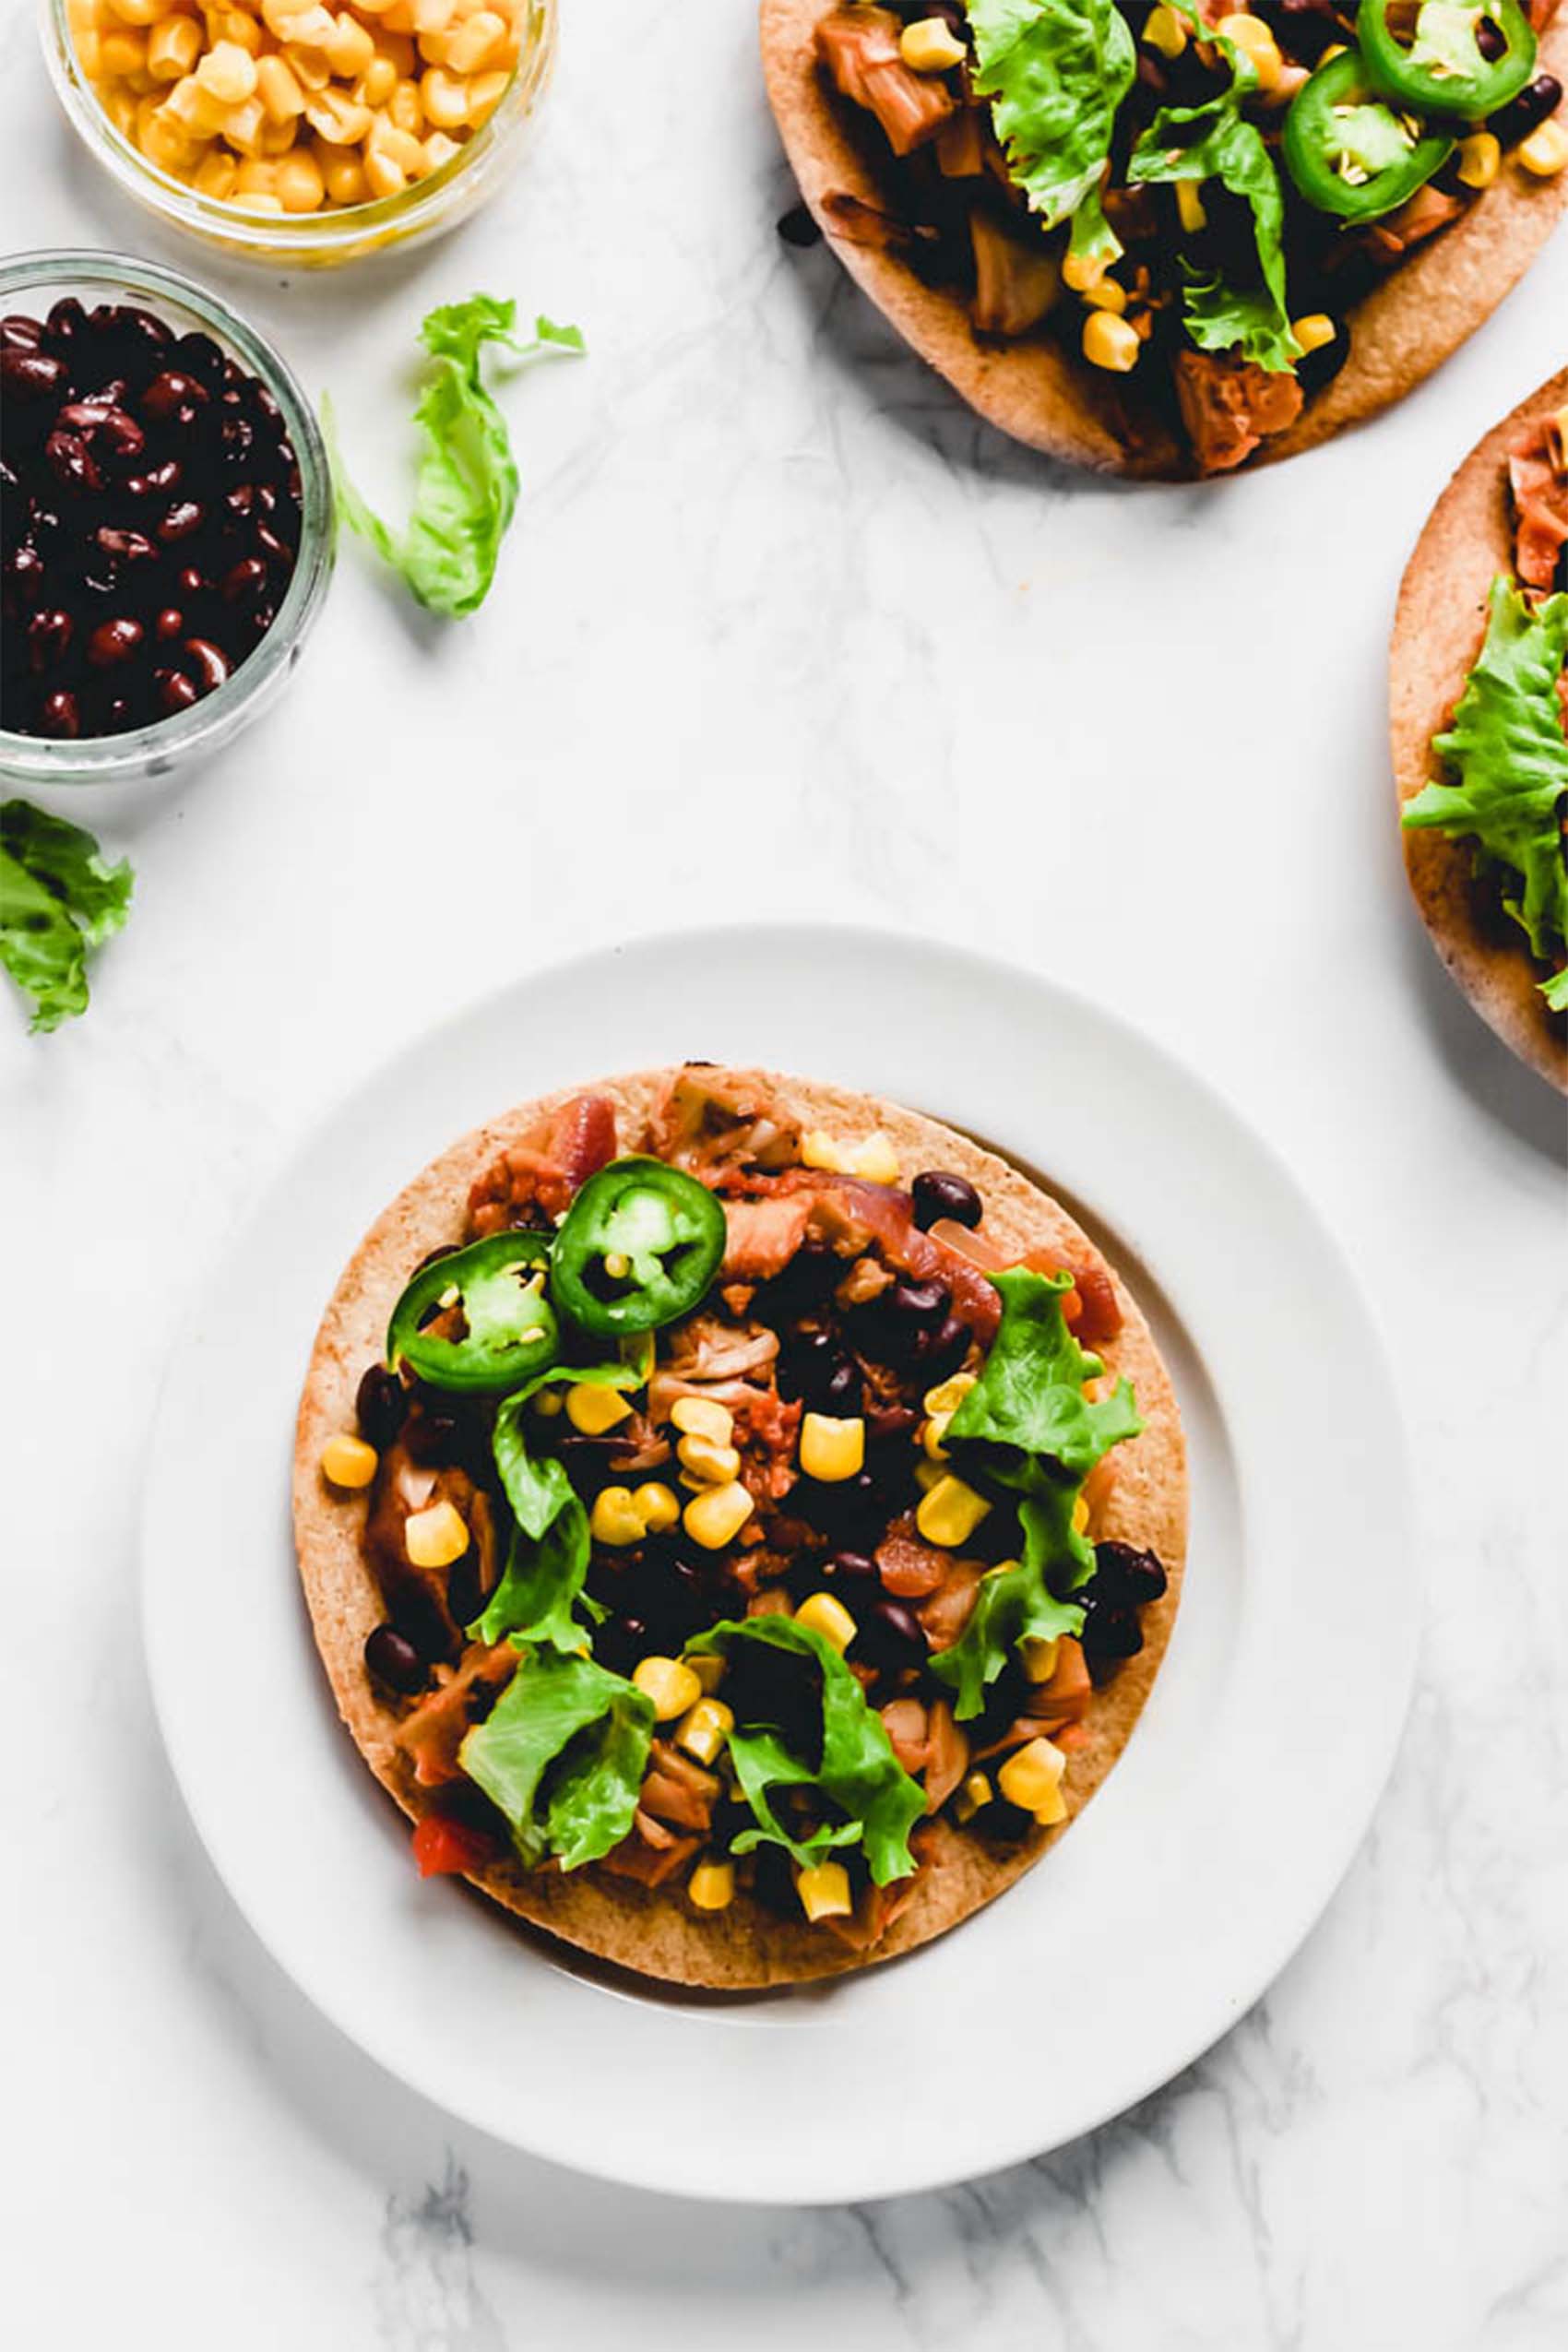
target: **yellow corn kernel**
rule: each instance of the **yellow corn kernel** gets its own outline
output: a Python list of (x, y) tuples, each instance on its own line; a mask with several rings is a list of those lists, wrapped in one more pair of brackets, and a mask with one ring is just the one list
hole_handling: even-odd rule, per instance
[(239, 106), (253, 97), (258, 85), (256, 62), (238, 43), (220, 42), (202, 57), (195, 69), (197, 81), (212, 97), (227, 106)]
[(929, 1494), (946, 1474), (939, 1463), (929, 1460), (917, 1461), (914, 1469), (914, 1479), (922, 1494)]
[(481, 69), (489, 59), (493, 51), (506, 38), (507, 27), (504, 18), (485, 8), (471, 16), (451, 35), (448, 51), (449, 62), (454, 71), (462, 75), (470, 75)]
[(1127, 291), (1118, 280), (1108, 275), (1084, 292), (1082, 300), (1089, 307), (1107, 311), (1120, 315), (1126, 311), (1128, 299)]
[(905, 25), (898, 44), (903, 63), (913, 72), (924, 74), (942, 74), (963, 63), (967, 53), (964, 44), (956, 38), (947, 23), (941, 18), (929, 18)]
[(944, 1548), (956, 1548), (968, 1540), (990, 1512), (991, 1504), (956, 1475), (944, 1474), (923, 1498), (915, 1514), (918, 1530), (927, 1541)]
[(597, 1542), (614, 1548), (626, 1548), (641, 1542), (647, 1530), (630, 1490), (622, 1484), (604, 1487), (595, 1500), (589, 1515), (590, 1534)]
[(975, 1770), (966, 1777), (956, 1796), (954, 1805), (955, 1815), (960, 1823), (968, 1822), (984, 1807), (992, 1801), (993, 1792), (989, 1778), (982, 1771)]
[(1036, 1636), (1027, 1636), (1019, 1645), (1019, 1658), (1026, 1680), (1034, 1684), (1043, 1684), (1050, 1681), (1055, 1670), (1059, 1655), (1059, 1640)]
[(848, 1871), (840, 1862), (829, 1861), (812, 1868), (802, 1869), (796, 1875), (796, 1890), (807, 1918), (814, 1923), (827, 1918), (851, 1914), (852, 1907)]
[(147, 35), (137, 30), (117, 30), (103, 36), (101, 42), (101, 71), (117, 78), (127, 79), (142, 72), (148, 65), (148, 46)]
[(1492, 184), (1497, 179), (1501, 164), (1502, 150), (1499, 139), (1491, 132), (1481, 131), (1461, 139), (1457, 147), (1456, 174), (1462, 183), (1473, 188), (1483, 189)]
[(163, 117), (193, 135), (211, 137), (221, 131), (229, 111), (205, 91), (194, 75), (188, 75), (172, 87), (163, 101)]
[(682, 1437), (677, 1445), (677, 1455), (683, 1468), (694, 1481), (703, 1485), (718, 1486), (731, 1483), (738, 1478), (741, 1467), (741, 1455), (733, 1446), (718, 1444), (708, 1438), (696, 1434)]
[(1084, 293), (1098, 283), (1123, 256), (1123, 249), (1117, 239), (1110, 238), (1093, 254), (1075, 254), (1070, 251), (1063, 256), (1062, 264), (1062, 282), (1072, 291)]
[(83, 74), (89, 82), (96, 83), (101, 78), (101, 38), (96, 30), (78, 30), (73, 34), (77, 57)]
[(923, 1409), (930, 1416), (952, 1415), (975, 1384), (977, 1375), (967, 1372), (959, 1372), (927, 1391), (922, 1399)]
[(344, 80), (352, 80), (366, 70), (376, 53), (374, 36), (357, 18), (346, 13), (338, 17), (332, 35), (320, 45), (334, 76)]
[(1544, 178), (1555, 176), (1568, 165), (1568, 130), (1553, 116), (1545, 121), (1518, 146), (1516, 152), (1518, 160), (1533, 175)]
[(173, 11), (174, 0), (108, 0), (112, 16), (122, 23), (146, 28), (162, 19)]
[(338, 90), (327, 89), (306, 97), (303, 107), (304, 118), (317, 134), (329, 144), (344, 147), (358, 147), (370, 134), (374, 118), (368, 105), (357, 102)]
[(376, 37), (377, 56), (393, 65), (394, 78), (408, 78), (413, 77), (418, 60), (412, 39), (395, 31), (380, 30)]
[(164, 17), (162, 23), (156, 23), (148, 36), (148, 50), (146, 53), (146, 65), (155, 82), (176, 82), (195, 65), (202, 52), (202, 33), (191, 17)]
[[(531, 1399), (530, 1409), (540, 1417), (548, 1419), (559, 1416), (564, 1408), (564, 1398), (558, 1386), (551, 1385), (540, 1390)], [(328, 148), (324, 155), (317, 155), (325, 172), (327, 167), (327, 156), (334, 154), (335, 160), (351, 163), (356, 172), (359, 168), (357, 158), (342, 156)]]
[(234, 193), (239, 165), (232, 157), (215, 149), (210, 150), (195, 172), (193, 184), (199, 193), (219, 203), (228, 201)]
[(258, 98), (253, 97), (239, 104), (226, 109), (220, 127), (222, 136), (232, 147), (243, 154), (254, 156), (259, 153), (260, 137), (266, 124), (266, 115)]
[(678, 1525), (682, 1505), (672, 1488), (659, 1481), (649, 1480), (637, 1487), (632, 1494), (633, 1504), (645, 1532), (655, 1534), (666, 1532)]
[(1221, 18), (1216, 29), (1220, 35), (1229, 40), (1253, 64), (1260, 90), (1267, 92), (1277, 83), (1283, 65), (1283, 57), (1274, 34), (1262, 18), (1249, 13), (1236, 13)]
[(1033, 1813), (1048, 1804), (1057, 1790), (1066, 1765), (1066, 1754), (1043, 1737), (1037, 1737), (1014, 1752), (1002, 1763), (996, 1776), (1002, 1797), (1022, 1810)]
[(804, 1600), (795, 1612), (795, 1621), (821, 1636), (841, 1656), (855, 1637), (858, 1628), (854, 1618), (835, 1595), (820, 1590)]
[(315, 93), (325, 92), (332, 83), (331, 70), (324, 50), (291, 43), (280, 53), (303, 89)]
[[(366, 202), (369, 192), (362, 162), (356, 153), (318, 141), (315, 150), (331, 206), (349, 207)], [(534, 1401), (536, 1408), (552, 1416), (564, 1410), (558, 1393), (544, 1390)]]
[(368, 194), (373, 198), (385, 198), (398, 193), (408, 184), (407, 176), (398, 163), (381, 148), (366, 148), (362, 161), (362, 168)]
[(401, 80), (396, 84), (386, 110), (390, 119), (398, 128), (417, 139), (424, 129), (423, 109), (419, 85), (411, 80)]
[(806, 1167), (831, 1172), (849, 1173), (849, 1164), (843, 1153), (831, 1136), (822, 1130), (811, 1130), (802, 1134), (800, 1146), (801, 1163)]
[(305, 94), (289, 64), (280, 55), (267, 54), (256, 63), (257, 91), (267, 113), (275, 125), (299, 117), (304, 111)]
[(1092, 310), (1085, 322), (1082, 339), (1083, 356), (1090, 364), (1110, 372), (1125, 373), (1134, 368), (1143, 348), (1137, 331), (1124, 319), (1106, 311)]
[(494, 110), (511, 82), (512, 73), (510, 68), (479, 74), (469, 83), (469, 121), (470, 125), (476, 128), (481, 125)]
[(1183, 180), (1176, 183), (1175, 195), (1181, 227), (1189, 233), (1197, 233), (1207, 226), (1207, 214), (1202, 199), (1200, 184)]
[(411, 10), (414, 32), (420, 37), (443, 35), (451, 28), (457, 14), (456, 0), (412, 0)]
[(283, 209), (280, 198), (274, 192), (260, 191), (242, 198), (235, 198), (236, 203), (248, 212), (265, 214), (269, 216), (281, 215)]
[(753, 1512), (753, 1501), (745, 1487), (738, 1482), (707, 1489), (688, 1503), (683, 1515), (683, 1527), (692, 1539), (708, 1550), (723, 1550), (733, 1539)]
[(1081, 1534), (1087, 1530), (1089, 1516), (1088, 1506), (1085, 1498), (1081, 1493), (1075, 1501), (1072, 1515), (1072, 1528), (1075, 1533)]
[(424, 171), (424, 154), (419, 141), (395, 125), (384, 113), (374, 121), (366, 144), (368, 154), (378, 150), (408, 176), (417, 176)]
[(263, 21), (279, 43), (325, 47), (333, 35), (337, 22), (328, 9), (312, 0), (261, 0), (260, 12)]
[(574, 1428), (581, 1434), (591, 1436), (603, 1434), (631, 1416), (633, 1408), (627, 1398), (616, 1389), (593, 1384), (573, 1384), (566, 1391), (565, 1412)]
[(716, 1652), (689, 1657), (684, 1660), (697, 1678), (705, 1695), (712, 1695), (721, 1684), (725, 1669), (725, 1659)]
[(714, 1400), (683, 1395), (674, 1402), (670, 1418), (674, 1427), (684, 1434), (704, 1437), (718, 1444), (730, 1444), (733, 1435), (733, 1417), (729, 1408)]
[(858, 1476), (863, 1467), (865, 1456), (865, 1424), (861, 1416), (839, 1419), (814, 1412), (806, 1412), (801, 1425), (799, 1454), (801, 1467), (807, 1476), (823, 1483), (837, 1483)]
[(663, 1721), (685, 1715), (702, 1696), (699, 1683), (689, 1667), (677, 1659), (654, 1654), (638, 1662), (631, 1678), (636, 1687), (652, 1701), (657, 1720)]
[(1291, 321), (1291, 333), (1303, 354), (1318, 350), (1334, 341), (1338, 331), (1333, 317), (1326, 314), (1310, 314)]
[(411, 1514), (405, 1523), (404, 1537), (407, 1558), (415, 1568), (440, 1569), (452, 1565), (469, 1549), (469, 1530), (463, 1517), (452, 1502), (444, 1498), (423, 1510)]
[(374, 1479), (378, 1465), (376, 1450), (356, 1436), (349, 1433), (337, 1433), (327, 1442), (321, 1455), (321, 1469), (330, 1484), (348, 1490), (363, 1489)]
[(898, 1182), (900, 1171), (897, 1157), (888, 1138), (878, 1130), (855, 1149), (850, 1158), (851, 1172), (870, 1182), (892, 1186)]
[(1056, 1825), (1067, 1819), (1067, 1807), (1063, 1789), (1060, 1781), (1043, 1804), (1034, 1809), (1034, 1821), (1041, 1827)]
[(202, 154), (202, 146), (185, 135), (174, 125), (159, 116), (148, 120), (138, 120), (136, 132), (137, 142), (145, 155), (160, 169), (179, 177), (193, 173)]
[(1173, 59), (1182, 53), (1187, 45), (1189, 37), (1187, 24), (1173, 7), (1158, 4), (1151, 9), (1144, 30), (1144, 40), (1168, 59)]
[(242, 196), (261, 194), (276, 194), (276, 166), (271, 160), (254, 156), (241, 162), (236, 183), (236, 193)]
[(294, 147), (299, 125), (294, 121), (277, 123), (269, 121), (265, 121), (257, 141), (259, 155), (275, 160), (288, 154)]
[(136, 126), (137, 101), (134, 93), (122, 88), (112, 88), (105, 101), (105, 107), (111, 120), (123, 136), (128, 138), (133, 135)]
[(934, 1464), (939, 1464), (950, 1459), (943, 1441), (948, 1425), (952, 1418), (952, 1414), (937, 1414), (930, 1417), (922, 1423), (920, 1434), (921, 1447), (929, 1461)]
[(229, 41), (244, 49), (248, 54), (256, 57), (262, 53), (267, 39), (266, 33), (256, 16), (242, 6), (214, 10), (209, 7), (206, 10), (208, 47), (220, 41)]
[(427, 165), (431, 172), (437, 172), (462, 151), (459, 144), (444, 132), (434, 131), (428, 134), (423, 143)]
[(687, 1895), (694, 1907), (703, 1911), (715, 1912), (725, 1909), (733, 1900), (735, 1886), (734, 1867), (728, 1861), (705, 1860), (694, 1869), (687, 1883)]
[(469, 84), (442, 68), (432, 66), (422, 77), (420, 89), (425, 114), (431, 125), (447, 130), (457, 128), (467, 122), (469, 101)]
[[(307, 150), (290, 153), (278, 164), (275, 184), (285, 212), (291, 214), (311, 212), (320, 208), (326, 195), (324, 176), (313, 157)], [(291, 136), (293, 126), (286, 126)]]
[(734, 1713), (722, 1700), (705, 1695), (696, 1700), (683, 1716), (673, 1736), (676, 1745), (702, 1764), (712, 1764), (734, 1727)]

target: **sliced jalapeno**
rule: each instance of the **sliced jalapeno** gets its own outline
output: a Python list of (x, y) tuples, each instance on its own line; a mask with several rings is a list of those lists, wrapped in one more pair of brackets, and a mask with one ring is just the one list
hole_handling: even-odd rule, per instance
[(723, 1258), (728, 1230), (722, 1203), (694, 1177), (652, 1158), (631, 1157), (617, 1160), (589, 1178), (577, 1193), (554, 1239), (552, 1273), (552, 1292), (564, 1313), (587, 1333), (618, 1336), (650, 1331), (690, 1313), (703, 1299)]
[(1376, 92), (1359, 50), (1349, 49), (1317, 68), (1295, 97), (1286, 117), (1282, 144), (1284, 161), (1304, 201), (1348, 221), (1371, 220), (1396, 209), (1434, 174), (1453, 150), (1453, 137), (1412, 126)]
[[(1515, 97), (1532, 78), (1538, 41), (1519, 0), (1486, 0), (1485, 6), (1466, 6), (1462, 0), (1422, 0), (1408, 40), (1397, 37), (1389, 21), (1392, 0), (1361, 0), (1355, 37), (1374, 89), (1396, 103), (1431, 114), (1467, 121), (1480, 121)], [(1479, 45), (1481, 22), (1490, 22), (1503, 46), (1490, 58)]]
[(389, 1323), (386, 1350), (390, 1366), (405, 1363), (421, 1379), (442, 1389), (476, 1393), (505, 1393), (552, 1364), (559, 1352), (558, 1320), (544, 1291), (552, 1237), (529, 1230), (499, 1233), (434, 1260), (416, 1273), (399, 1298)]

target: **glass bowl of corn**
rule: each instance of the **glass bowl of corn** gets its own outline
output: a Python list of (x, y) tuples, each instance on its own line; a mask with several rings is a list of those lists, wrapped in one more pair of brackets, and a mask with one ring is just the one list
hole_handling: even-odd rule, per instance
[(232, 255), (294, 267), (333, 266), (455, 226), (487, 198), (515, 161), (553, 60), (558, 0), (42, 0), (44, 48), (56, 90), (72, 125), (122, 188), (163, 219)]

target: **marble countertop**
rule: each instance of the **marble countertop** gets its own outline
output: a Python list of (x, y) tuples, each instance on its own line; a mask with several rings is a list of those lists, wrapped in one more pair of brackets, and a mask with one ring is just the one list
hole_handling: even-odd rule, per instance
[[(1132, 2344), (1216, 2352), (1534, 2352), (1568, 2333), (1568, 1632), (1562, 1453), (1568, 1299), (1559, 1111), (1446, 985), (1403, 891), (1384, 742), (1384, 645), (1400, 566), (1435, 491), (1480, 430), (1562, 362), (1568, 243), (1561, 237), (1482, 334), (1396, 415), (1295, 465), (1204, 490), (1132, 490), (1055, 470), (982, 430), (894, 343), (828, 257), (775, 237), (791, 194), (764, 106), (743, 0), (691, 0), (676, 19), (575, 6), (534, 152), (495, 208), (444, 246), (356, 275), (300, 282), (221, 267), (128, 213), (55, 116), (25, 6), (0, 25), (6, 242), (127, 245), (218, 281), (277, 337), (314, 394), (330, 386), (366, 488), (397, 504), (413, 329), (429, 304), (484, 287), (584, 325), (590, 358), (537, 373), (508, 394), (525, 489), (494, 597), (461, 629), (425, 624), (350, 546), (299, 679), (271, 719), (171, 797), (89, 816), (139, 870), (134, 921), (97, 965), (90, 1017), (42, 1041), (0, 1004), (0, 1187), (12, 1345), (4, 1375), (11, 1923), (0, 1949), (9, 2181), (3, 2223), (11, 2340), (41, 2348), (125, 2340), (239, 2351), (507, 2352), (629, 2341), (659, 2352), (852, 2342), (869, 2351), (1094, 2352)], [(1408, 1409), (1431, 1595), (1419, 1692), (1396, 1773), (1364, 1848), (1323, 1923), (1264, 2002), (1190, 2073), (1087, 2143), (951, 2193), (848, 2211), (701, 2210), (586, 2183), (483, 2141), (392, 2083), (312, 2013), (241, 1923), (199, 1849), (155, 1736), (138, 1648), (134, 1527), (146, 1430), (185, 1280), (291, 1142), (370, 1057), (505, 979), (583, 945), (745, 910), (879, 921), (980, 944), (1100, 995), (1206, 1072), (1287, 1158), (1344, 1241), (1387, 1335)], [(213, 1529), (214, 1671), (245, 1629), (222, 1618), (223, 1532)]]

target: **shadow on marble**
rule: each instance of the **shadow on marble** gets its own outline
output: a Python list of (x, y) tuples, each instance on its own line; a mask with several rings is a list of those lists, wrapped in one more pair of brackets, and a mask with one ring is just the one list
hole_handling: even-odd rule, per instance
[(1568, 1111), (1550, 1083), (1526, 1067), (1489, 1028), (1448, 973), (1412, 907), (1406, 903), (1401, 930), (1403, 956), (1424, 1028), (1446, 1073), (1479, 1111), (1507, 1129), (1517, 1140), (1555, 1166), (1568, 1164)]

